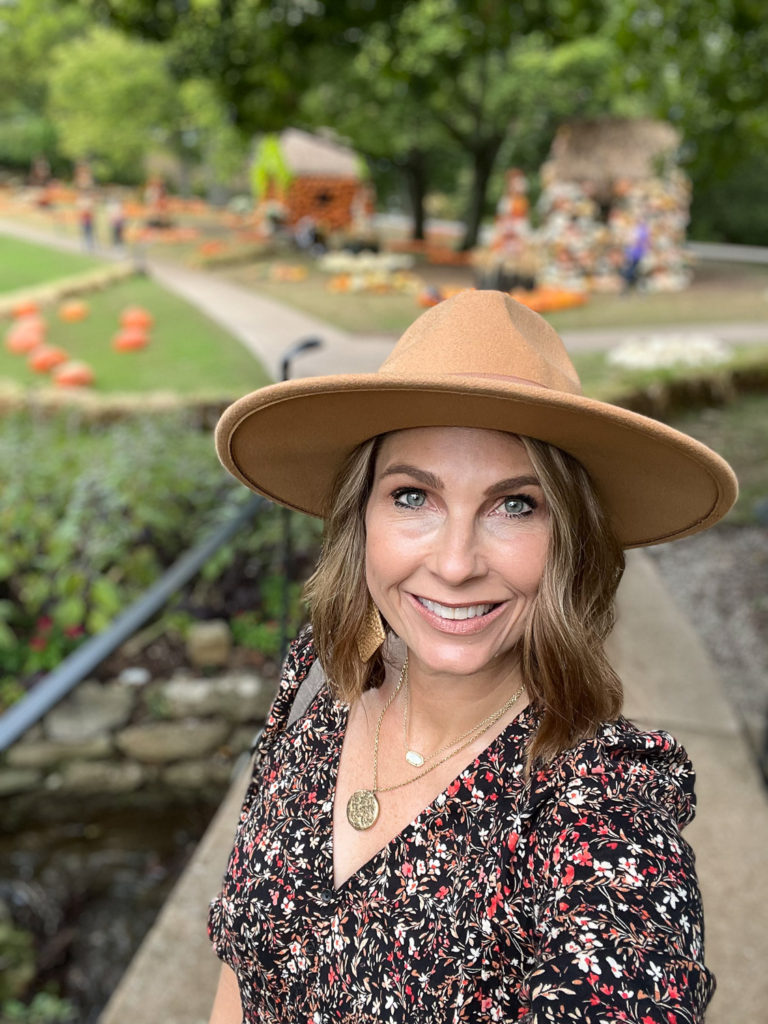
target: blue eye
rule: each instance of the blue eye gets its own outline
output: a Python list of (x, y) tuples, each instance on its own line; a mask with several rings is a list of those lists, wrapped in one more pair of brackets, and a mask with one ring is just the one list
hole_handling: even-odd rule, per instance
[(421, 507), (425, 504), (426, 498), (424, 492), (418, 489), (407, 489), (403, 488), (394, 492), (393, 496), (396, 506), (401, 508), (416, 509)]
[(536, 503), (532, 498), (521, 496), (508, 496), (502, 503), (502, 507), (505, 514), (514, 518), (520, 518), (531, 514), (536, 507)]

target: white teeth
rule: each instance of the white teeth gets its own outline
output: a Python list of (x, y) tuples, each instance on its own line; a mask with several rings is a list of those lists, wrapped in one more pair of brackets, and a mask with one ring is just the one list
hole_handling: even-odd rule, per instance
[(423, 598), (418, 598), (421, 604), (429, 610), (443, 618), (452, 620), (473, 618), (487, 614), (494, 606), (493, 604), (487, 604), (473, 605), (457, 607), (445, 606), (433, 601)]

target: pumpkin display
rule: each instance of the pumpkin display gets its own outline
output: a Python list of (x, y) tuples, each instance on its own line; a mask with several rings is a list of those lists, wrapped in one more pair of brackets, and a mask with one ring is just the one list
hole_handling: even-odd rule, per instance
[(71, 300), (61, 305), (58, 311), (59, 318), (63, 321), (72, 323), (81, 321), (87, 318), (90, 312), (90, 308), (88, 304), (80, 300)]
[(134, 326), (129, 327), (124, 327), (113, 339), (113, 348), (118, 351), (124, 352), (135, 351), (145, 348), (149, 341), (149, 337), (145, 329)]
[(28, 358), (28, 365), (30, 369), (37, 373), (46, 373), (51, 371), (55, 366), (67, 362), (69, 358), (68, 353), (62, 349), (54, 346), (42, 344), (33, 349)]
[(16, 321), (6, 333), (6, 347), (12, 354), (26, 354), (44, 342), (47, 328), (45, 321), (36, 316), (26, 316)]
[(94, 372), (87, 363), (79, 361), (67, 361), (55, 367), (52, 372), (56, 387), (86, 387), (94, 384)]
[(154, 318), (147, 310), (141, 307), (135, 306), (124, 309), (121, 315), (120, 320), (121, 326), (125, 328), (140, 328), (145, 332), (154, 324)]

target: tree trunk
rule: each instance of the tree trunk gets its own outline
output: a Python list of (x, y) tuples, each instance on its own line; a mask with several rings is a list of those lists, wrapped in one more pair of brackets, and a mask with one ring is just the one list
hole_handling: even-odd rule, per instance
[(412, 215), (412, 240), (423, 240), (425, 236), (425, 201), (428, 177), (425, 156), (421, 150), (412, 150), (408, 155), (403, 165), (403, 170), (406, 180)]
[(466, 251), (476, 247), (484, 213), (487, 190), (490, 178), (502, 141), (502, 137), (494, 137), (484, 141), (475, 148), (472, 153), (473, 166), (472, 187), (466, 222), (466, 229), (464, 238), (461, 245), (461, 250)]

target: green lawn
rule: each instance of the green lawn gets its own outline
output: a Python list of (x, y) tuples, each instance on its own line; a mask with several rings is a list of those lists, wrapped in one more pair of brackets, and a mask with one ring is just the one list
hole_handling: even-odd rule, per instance
[(0, 294), (9, 292), (53, 281), (93, 269), (103, 264), (97, 259), (84, 254), (63, 252), (0, 235)]
[[(625, 296), (596, 294), (582, 307), (548, 315), (547, 319), (559, 330), (595, 329), (616, 327), (639, 328), (687, 323), (700, 324), (765, 320), (768, 316), (768, 267), (739, 264), (703, 262), (696, 269), (693, 286), (679, 293), (635, 293)], [(300, 256), (290, 255), (283, 261), (308, 266), (308, 277), (300, 283), (273, 282), (268, 277), (270, 262), (264, 261), (218, 269), (215, 273), (354, 333), (401, 333), (422, 311), (413, 295), (401, 294), (332, 293), (326, 287), (331, 276), (316, 269), (311, 262)], [(429, 285), (472, 286), (475, 280), (471, 268), (448, 268), (416, 265), (413, 271)]]
[[(95, 389), (100, 392), (171, 391), (183, 394), (219, 395), (239, 395), (251, 388), (256, 389), (269, 381), (260, 363), (241, 343), (181, 299), (166, 292), (150, 279), (137, 276), (85, 297), (92, 309), (89, 318), (76, 324), (61, 323), (52, 309), (45, 314), (49, 324), (48, 341), (65, 349), (73, 359), (87, 361), (96, 375)], [(142, 351), (122, 353), (114, 351), (111, 342), (118, 329), (121, 310), (130, 305), (140, 305), (149, 310), (156, 319), (149, 346)], [(49, 384), (49, 377), (34, 374), (27, 366), (24, 357), (9, 354), (4, 346), (0, 346), (0, 377), (31, 386)]]

